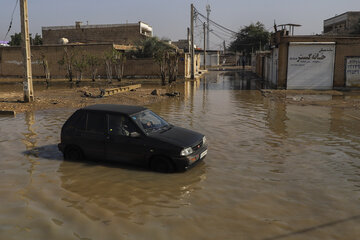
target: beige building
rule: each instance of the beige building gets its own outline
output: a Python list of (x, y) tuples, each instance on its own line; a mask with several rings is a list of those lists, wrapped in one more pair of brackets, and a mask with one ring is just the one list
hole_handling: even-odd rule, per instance
[(352, 32), (357, 28), (355, 27), (359, 27), (360, 21), (360, 11), (350, 11), (345, 13), (344, 13), (328, 19), (324, 20), (324, 26), (323, 33), (327, 35), (337, 35), (352, 34)]
[(272, 87), (280, 89), (326, 89), (360, 87), (360, 37), (350, 37), (333, 35), (299, 36), (288, 36), (281, 33), (283, 32), (277, 32), (272, 39), (272, 48), (270, 52), (257, 52), (255, 64), (256, 73), (269, 83)]
[(69, 43), (103, 43), (126, 44), (134, 44), (139, 41), (147, 37), (152, 37), (153, 33), (153, 30), (151, 26), (143, 22), (122, 24), (91, 25), (84, 25), (80, 22), (76, 22), (74, 26), (56, 26), (42, 27), (42, 31), (43, 43), (45, 45), (55, 44), (59, 44), (60, 39), (65, 38), (69, 40)]

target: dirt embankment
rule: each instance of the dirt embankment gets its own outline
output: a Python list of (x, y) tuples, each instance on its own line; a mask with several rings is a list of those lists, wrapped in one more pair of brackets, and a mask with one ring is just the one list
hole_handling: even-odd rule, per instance
[(327, 106), (345, 108), (351, 108), (360, 109), (360, 91), (356, 90), (348, 92), (339, 91), (333, 90), (326, 91), (312, 90), (274, 90), (262, 89), (261, 92), (263, 96), (273, 101), (282, 101), (288, 104), (293, 104), (305, 106), (307, 105), (320, 106)]
[[(124, 92), (105, 97), (97, 97), (101, 94), (99, 88), (95, 87), (77, 87), (79, 88), (67, 89), (62, 88), (56, 89), (51, 89), (35, 90), (35, 95), (34, 102), (28, 103), (22, 102), (23, 98), (23, 93), (20, 89), (4, 92), (0, 92), (0, 111), (15, 111), (16, 113), (20, 112), (58, 108), (80, 108), (88, 105), (97, 104), (114, 104), (137, 105), (147, 105), (168, 98), (167, 96), (153, 95), (151, 93), (154, 88), (140, 88), (133, 91)], [(91, 93), (91, 97), (86, 97), (87, 93)]]

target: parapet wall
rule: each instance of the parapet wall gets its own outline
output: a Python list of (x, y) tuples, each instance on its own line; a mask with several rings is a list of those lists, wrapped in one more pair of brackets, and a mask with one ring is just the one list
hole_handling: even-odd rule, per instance
[(140, 24), (131, 24), (127, 25), (125, 24), (117, 25), (113, 25), (94, 25), (97, 27), (92, 27), (93, 25), (87, 25), (76, 27), (43, 27), (42, 31), (43, 41), (44, 45), (54, 44), (58, 44), (59, 38), (67, 38), (69, 41), (69, 43), (104, 43), (127, 44), (133, 44), (147, 37), (140, 32)]

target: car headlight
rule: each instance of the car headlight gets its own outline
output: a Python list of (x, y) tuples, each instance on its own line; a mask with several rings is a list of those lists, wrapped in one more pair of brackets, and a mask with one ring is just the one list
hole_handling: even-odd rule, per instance
[(191, 154), (192, 152), (193, 154), (193, 151), (191, 147), (190, 147), (183, 149), (180, 154), (182, 156), (187, 156)]
[(202, 141), (203, 141), (204, 146), (207, 142), (207, 140), (205, 136), (204, 136)]

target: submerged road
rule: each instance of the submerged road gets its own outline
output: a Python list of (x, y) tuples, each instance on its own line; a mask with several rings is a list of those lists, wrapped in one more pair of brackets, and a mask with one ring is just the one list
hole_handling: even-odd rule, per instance
[(352, 110), (330, 107), (290, 105), (283, 102), (275, 102), (263, 97), (256, 89), (256, 82), (252, 73), (240, 72), (212, 72), (200, 80), (179, 85), (172, 89), (180, 92), (181, 96), (147, 106), (171, 123), (205, 133), (209, 142), (209, 153), (204, 162), (187, 172), (176, 174), (159, 174), (140, 169), (104, 163), (100, 160), (96, 162), (66, 162), (57, 148), (61, 126), (74, 109), (64, 109), (30, 112), (11, 117), (0, 117), (0, 239), (215, 239), (358, 239), (360, 234), (360, 125)]

